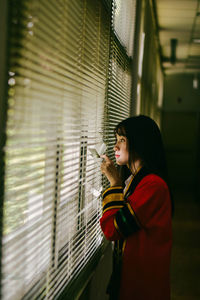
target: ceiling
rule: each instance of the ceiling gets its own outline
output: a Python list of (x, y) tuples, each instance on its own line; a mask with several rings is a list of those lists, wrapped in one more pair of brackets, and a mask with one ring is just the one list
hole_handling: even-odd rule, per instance
[(195, 74), (200, 73), (200, 0), (155, 0), (154, 3), (158, 28), (158, 31), (160, 46), (163, 67), (165, 74), (178, 73), (193, 73)]

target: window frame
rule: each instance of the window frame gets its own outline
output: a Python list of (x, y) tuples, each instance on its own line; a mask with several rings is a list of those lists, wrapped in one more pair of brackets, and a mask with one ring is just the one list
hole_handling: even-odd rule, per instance
[[(6, 69), (8, 64), (7, 55), (6, 56), (8, 45), (7, 40), (8, 34), (7, 30), (8, 18), (8, 4), (6, 0), (2, 0), (0, 3), (0, 29), (1, 27), (0, 42), (1, 45), (0, 50), (0, 66), (1, 64), (0, 73), (0, 108), (1, 106), (0, 113), (0, 280), (2, 277), (2, 259), (1, 261), (2, 253), (2, 248), (3, 226), (3, 214), (4, 192), (4, 185), (5, 163), (5, 159), (4, 148), (6, 141), (6, 137), (5, 133), (7, 118), (7, 110), (8, 106), (6, 97), (7, 91), (7, 81), (8, 77), (6, 73)], [(0, 299), (2, 292), (2, 288), (0, 284)]]

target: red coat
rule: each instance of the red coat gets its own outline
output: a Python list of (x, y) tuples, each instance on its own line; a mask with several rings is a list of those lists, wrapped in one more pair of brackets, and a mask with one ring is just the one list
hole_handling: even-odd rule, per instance
[(135, 184), (135, 190), (128, 196), (137, 175), (132, 180), (124, 195), (122, 187), (112, 187), (106, 190), (103, 195), (103, 214), (100, 220), (101, 227), (106, 238), (111, 241), (123, 241), (122, 254), (121, 271), (114, 271), (121, 273), (119, 286), (118, 299), (123, 300), (170, 300), (170, 278), (169, 274), (170, 266), (170, 258), (172, 242), (171, 209), (171, 201), (168, 187), (164, 180), (155, 174), (148, 174), (141, 177)]

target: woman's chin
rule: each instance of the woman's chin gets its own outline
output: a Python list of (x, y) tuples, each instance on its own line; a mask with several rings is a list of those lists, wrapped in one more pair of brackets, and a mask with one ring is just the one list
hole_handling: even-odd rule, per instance
[(124, 165), (125, 164), (121, 162), (116, 159), (116, 164), (120, 166)]

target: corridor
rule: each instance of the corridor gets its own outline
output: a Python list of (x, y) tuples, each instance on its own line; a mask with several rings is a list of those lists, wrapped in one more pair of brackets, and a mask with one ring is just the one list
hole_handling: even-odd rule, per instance
[(200, 217), (199, 219), (200, 211), (200, 202), (193, 195), (190, 191), (186, 191), (182, 190), (174, 193), (175, 211), (173, 221), (173, 250), (172, 255), (171, 278), (171, 287), (172, 295), (171, 300), (200, 300)]

